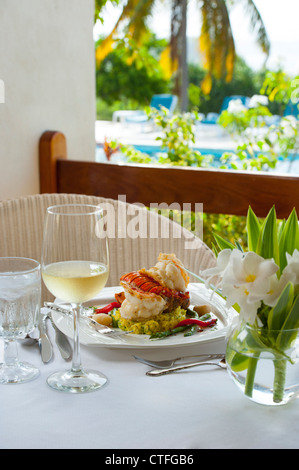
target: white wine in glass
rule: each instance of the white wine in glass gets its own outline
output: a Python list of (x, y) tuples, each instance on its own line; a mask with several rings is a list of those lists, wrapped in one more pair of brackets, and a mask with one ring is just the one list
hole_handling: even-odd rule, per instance
[(81, 365), (79, 333), (79, 326), (82, 304), (96, 296), (105, 286), (109, 276), (109, 259), (108, 246), (103, 224), (103, 211), (101, 207), (83, 204), (68, 204), (49, 207), (47, 211), (44, 230), (42, 261), (42, 278), (49, 291), (60, 301), (71, 304), (73, 312), (74, 324), (74, 347), (72, 367), (69, 371), (56, 372), (49, 377), (47, 381), (48, 385), (57, 390), (73, 393), (80, 393), (92, 391), (100, 388), (107, 382), (107, 378), (100, 372), (83, 369)]

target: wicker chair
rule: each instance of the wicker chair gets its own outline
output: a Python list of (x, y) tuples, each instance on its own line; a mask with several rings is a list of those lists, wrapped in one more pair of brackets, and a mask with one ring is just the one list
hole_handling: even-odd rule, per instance
[[(43, 224), (47, 207), (52, 205), (74, 203), (101, 204), (107, 211), (106, 220), (109, 238), (110, 266), (110, 276), (107, 286), (119, 285), (119, 277), (126, 272), (154, 265), (160, 252), (175, 253), (189, 269), (195, 272), (215, 264), (215, 258), (211, 250), (198, 238), (194, 236), (190, 239), (190, 232), (171, 220), (147, 209), (119, 201), (98, 197), (73, 194), (58, 194), (54, 193), (28, 196), (0, 202), (0, 225), (1, 229), (0, 250), (0, 256), (20, 256), (29, 257), (40, 261), (41, 257), (43, 233)], [(142, 226), (142, 237), (133, 238), (128, 235), (127, 227), (135, 223), (137, 216), (140, 227)], [(52, 300), (53, 297), (43, 284), (42, 300)], [(153, 228), (160, 236), (151, 237)], [(192, 249), (186, 249), (186, 243), (190, 243), (192, 240)], [(160, 235), (165, 233), (165, 237)]]

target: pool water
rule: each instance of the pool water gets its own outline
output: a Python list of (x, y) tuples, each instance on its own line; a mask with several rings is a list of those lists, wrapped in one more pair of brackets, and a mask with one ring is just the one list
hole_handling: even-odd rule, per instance
[[(275, 169), (271, 169), (270, 172), (281, 173), (299, 174), (299, 155), (296, 155), (293, 159), (289, 158), (286, 160), (281, 157), (279, 159)], [(216, 168), (221, 165), (220, 159), (223, 153), (233, 151), (230, 149), (196, 148), (202, 155), (214, 155), (213, 165), (212, 166)], [(163, 151), (159, 146), (149, 145), (134, 145), (135, 149), (150, 156), (151, 158), (155, 158), (156, 154)], [(107, 162), (106, 157), (103, 150), (103, 145), (98, 144), (96, 148), (96, 162)], [(116, 152), (118, 153), (113, 154), (111, 158), (111, 163), (125, 162), (125, 156), (120, 152)]]

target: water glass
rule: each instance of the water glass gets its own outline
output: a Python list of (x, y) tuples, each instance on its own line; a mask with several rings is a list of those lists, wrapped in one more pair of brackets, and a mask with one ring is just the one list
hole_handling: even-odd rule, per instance
[(26, 362), (20, 362), (18, 358), (17, 344), (16, 340), (24, 338), (36, 328), (40, 310), (41, 296), (41, 281), (40, 264), (35, 260), (27, 258), (15, 257), (2, 257), (0, 260), (0, 336), (4, 341), (4, 361), (0, 366), (0, 383), (5, 384), (26, 382), (34, 379), (39, 375), (39, 370), (34, 366)]

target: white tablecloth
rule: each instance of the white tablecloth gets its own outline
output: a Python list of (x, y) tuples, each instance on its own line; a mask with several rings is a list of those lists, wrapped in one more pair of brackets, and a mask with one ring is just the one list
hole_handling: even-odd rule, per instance
[(87, 368), (101, 370), (109, 379), (108, 384), (98, 391), (82, 395), (57, 392), (50, 389), (46, 383), (47, 376), (57, 370), (70, 368), (70, 364), (62, 359), (55, 343), (54, 332), (49, 323), (48, 329), (54, 348), (54, 358), (46, 365), (42, 363), (37, 346), (27, 347), (19, 345), (20, 358), (39, 366), (40, 376), (34, 381), (20, 385), (0, 385), (0, 449), (7, 449), (116, 449), (124, 449), (130, 455), (129, 449), (154, 449), (157, 454), (166, 449), (177, 449), (252, 448), (299, 448), (299, 399), (280, 407), (266, 407), (256, 404), (245, 398), (232, 382), (226, 371), (219, 368), (199, 367), (159, 377), (149, 377), (144, 374), (150, 367), (138, 362), (131, 355), (135, 353), (153, 359), (174, 357), (178, 355), (208, 352), (224, 352), (225, 340), (185, 348), (157, 350), (150, 351), (81, 346), (82, 363)]

